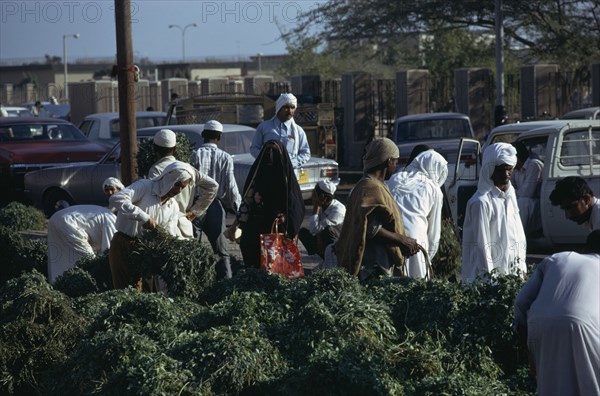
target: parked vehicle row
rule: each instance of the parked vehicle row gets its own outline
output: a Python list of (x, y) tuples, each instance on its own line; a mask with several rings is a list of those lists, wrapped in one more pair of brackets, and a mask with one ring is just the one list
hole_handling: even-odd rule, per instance
[(74, 165), (84, 163), (91, 163), (100, 159), (109, 149), (89, 141), (73, 124), (60, 119), (36, 117), (2, 117), (0, 121), (0, 183), (3, 187), (3, 201), (22, 200), (24, 187), (24, 175), (29, 172), (53, 166), (69, 164)]
[[(106, 198), (102, 193), (101, 182), (108, 177), (120, 177), (121, 164), (120, 159), (120, 146), (118, 142), (105, 156), (95, 163), (67, 166), (54, 167), (29, 173), (25, 176), (25, 186), (26, 194), (36, 207), (42, 209), (48, 217), (58, 209), (75, 204), (90, 204), (107, 205)], [(255, 132), (254, 128), (246, 126), (233, 124), (223, 124), (224, 129), (220, 144), (221, 148), (233, 156), (235, 178), (241, 192), (245, 181), (254, 159), (249, 153), (249, 148)], [(315, 185), (319, 180), (327, 178), (338, 182), (338, 165), (334, 160), (312, 157), (310, 161), (301, 168), (296, 171), (299, 183), (305, 199), (309, 198)], [(173, 125), (168, 127), (175, 132), (185, 134), (193, 145), (197, 147), (203, 143), (202, 133), (203, 125)], [(138, 138), (150, 138), (163, 127), (140, 128), (137, 132)]]

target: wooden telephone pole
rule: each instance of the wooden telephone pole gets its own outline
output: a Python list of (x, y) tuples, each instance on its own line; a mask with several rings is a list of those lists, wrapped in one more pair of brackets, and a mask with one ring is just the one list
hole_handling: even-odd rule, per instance
[(132, 41), (131, 16), (131, 0), (114, 0), (115, 12), (117, 55), (119, 107), (120, 129), (121, 159), (121, 178), (124, 185), (127, 186), (137, 179), (137, 164), (136, 155), (137, 151), (135, 105), (135, 89)]

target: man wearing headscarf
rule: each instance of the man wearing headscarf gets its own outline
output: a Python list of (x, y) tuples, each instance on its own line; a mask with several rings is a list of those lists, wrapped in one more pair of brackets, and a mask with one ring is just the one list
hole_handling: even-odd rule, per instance
[(526, 240), (524, 230), (520, 218), (515, 191), (510, 182), (513, 169), (517, 162), (516, 150), (512, 145), (505, 143), (496, 143), (487, 147), (483, 155), (482, 166), (479, 178), (477, 191), (467, 204), (463, 230), (462, 251), (462, 270), (461, 277), (464, 282), (471, 282), (480, 277), (485, 279), (492, 270), (496, 270), (500, 275), (513, 274), (519, 274), (523, 277), (526, 273)]
[[(219, 187), (216, 181), (205, 174), (200, 172), (195, 168), (191, 167), (193, 175), (193, 181), (174, 198), (177, 203), (181, 213), (178, 222), (181, 236), (188, 238), (193, 238), (194, 234), (192, 221), (197, 217), (203, 215), (216, 196)], [(176, 145), (176, 136), (174, 132), (168, 129), (162, 129), (154, 135), (154, 149), (157, 160), (152, 166), (148, 172), (148, 178), (152, 179), (160, 175), (168, 165), (176, 161), (175, 155)]]
[[(443, 203), (443, 194), (441, 189), (447, 177), (447, 162), (442, 155), (431, 149), (420, 153), (409, 163), (405, 169), (392, 175), (387, 184), (401, 212), (404, 226), (407, 235), (415, 239), (428, 252), (429, 260), (434, 257), (438, 249), (441, 231), (441, 219)], [(424, 253), (420, 252), (407, 259), (405, 265), (406, 275), (413, 278), (427, 278), (433, 275), (428, 273), (427, 263)]]
[(276, 109), (274, 117), (259, 124), (257, 128), (250, 148), (250, 152), (253, 157), (257, 158), (264, 144), (270, 140), (277, 140), (283, 143), (287, 150), (292, 164), (294, 168), (298, 168), (309, 161), (311, 155), (305, 131), (299, 126), (295, 122), (293, 118), (297, 107), (297, 99), (293, 94), (287, 93), (282, 93), (276, 101)]
[(57, 277), (76, 265), (77, 261), (85, 257), (103, 253), (109, 249), (111, 240), (116, 230), (115, 225), (116, 216), (107, 208), (95, 205), (75, 205), (58, 211), (51, 216), (48, 223), (48, 235), (47, 239), (48, 253), (48, 278), (50, 283), (54, 283)]
[(346, 213), (340, 235), (334, 247), (339, 265), (362, 280), (381, 275), (392, 276), (395, 269), (402, 271), (405, 257), (414, 255), (418, 250), (417, 240), (406, 236), (398, 207), (384, 181), (396, 171), (399, 155), (398, 146), (388, 138), (374, 139), (367, 147), (363, 160), (364, 175), (355, 186), (350, 193), (346, 207)]
[(180, 213), (178, 205), (173, 198), (193, 182), (195, 170), (190, 165), (180, 161), (174, 161), (168, 165), (160, 175), (153, 179), (139, 179), (126, 188), (111, 196), (109, 200), (110, 206), (117, 208), (116, 232), (113, 237), (109, 253), (109, 262), (111, 269), (114, 289), (125, 288), (130, 285), (135, 286), (139, 291), (142, 287), (141, 274), (132, 273), (128, 265), (128, 256), (136, 241), (145, 230), (151, 230), (161, 227), (173, 236), (181, 236), (178, 225), (178, 221)]
[(117, 192), (125, 188), (121, 181), (118, 178), (114, 177), (110, 177), (106, 179), (105, 179), (103, 183), (103, 190), (105, 194), (108, 198)]

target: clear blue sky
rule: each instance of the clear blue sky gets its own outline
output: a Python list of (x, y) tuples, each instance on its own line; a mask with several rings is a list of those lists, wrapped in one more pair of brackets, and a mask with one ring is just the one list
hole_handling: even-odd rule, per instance
[[(196, 22), (199, 27), (189, 27), (185, 34), (185, 59), (203, 57), (230, 57), (254, 55), (261, 52), (266, 55), (285, 53), (285, 44), (279, 39), (280, 33), (277, 24), (286, 28), (294, 26), (298, 14), (312, 8), (323, 0), (235, 1), (204, 1), (132, 0), (132, 28), (134, 53), (136, 57), (148, 57), (154, 60), (179, 60), (182, 55), (182, 30), (167, 27), (172, 24), (183, 27)], [(91, 1), (63, 0), (54, 1), (48, 0), (29, 1), (25, 0), (0, 0), (0, 61), (25, 58), (42, 58), (46, 55), (63, 57), (63, 35), (80, 33), (79, 39), (68, 38), (68, 60), (89, 57), (113, 57), (116, 53), (114, 0)]]

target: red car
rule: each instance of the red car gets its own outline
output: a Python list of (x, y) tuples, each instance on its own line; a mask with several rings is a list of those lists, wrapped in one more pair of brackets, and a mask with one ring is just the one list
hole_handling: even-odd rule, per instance
[(23, 180), (25, 173), (51, 166), (79, 163), (92, 163), (97, 161), (110, 149), (101, 145), (89, 141), (78, 128), (69, 122), (54, 118), (24, 118), (2, 117), (0, 121), (0, 184), (3, 188), (4, 193), (0, 199), (1, 204), (15, 200), (24, 200), (23, 191)]

